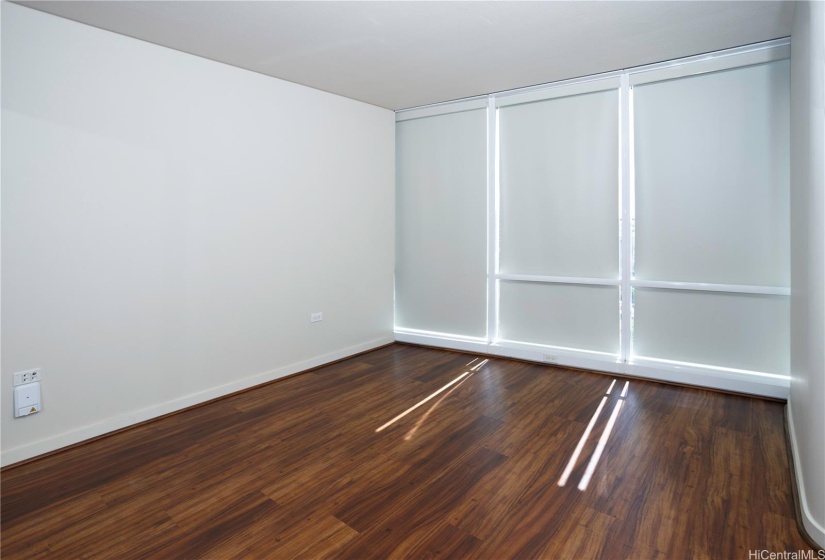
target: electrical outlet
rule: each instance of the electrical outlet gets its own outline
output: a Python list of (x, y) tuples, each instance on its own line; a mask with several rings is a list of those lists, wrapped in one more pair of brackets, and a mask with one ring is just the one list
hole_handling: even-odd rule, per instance
[(323, 320), (323, 316), (322, 312), (318, 312), (314, 313), (311, 313), (310, 320), (311, 323), (318, 322)]
[(35, 368), (20, 372), (18, 372), (13, 374), (13, 385), (16, 386), (41, 381), (42, 377), (42, 373), (40, 368)]
[(549, 354), (544, 354), (543, 356), (543, 360), (548, 363), (558, 363), (558, 356)]

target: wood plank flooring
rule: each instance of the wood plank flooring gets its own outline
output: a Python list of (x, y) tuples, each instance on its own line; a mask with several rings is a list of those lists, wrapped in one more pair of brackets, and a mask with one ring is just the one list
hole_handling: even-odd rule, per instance
[[(697, 558), (748, 559), (749, 550), (793, 551), (810, 549), (798, 532), (794, 518), (781, 403), (634, 380), (619, 379), (606, 375), (497, 359), (397, 344), (240, 394), (2, 472), (2, 558), (33, 558), (490, 558)], [(589, 423), (593, 426), (565, 486), (558, 482)], [(603, 453), (585, 490), (578, 487), (602, 439)], [(379, 432), (375, 430), (464, 374), (461, 379)], [(602, 436), (613, 417), (610, 438)]]

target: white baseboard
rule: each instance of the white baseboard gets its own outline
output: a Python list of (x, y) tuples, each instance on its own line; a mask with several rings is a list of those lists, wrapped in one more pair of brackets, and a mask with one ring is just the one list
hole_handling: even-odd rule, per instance
[[(482, 340), (475, 340), (453, 337), (449, 334), (412, 332), (396, 329), (395, 336), (396, 341), (475, 353), (533, 361), (551, 365), (558, 365), (578, 368), (726, 391), (787, 400), (789, 392), (789, 380), (784, 378), (719, 369), (690, 365), (680, 365), (647, 359), (636, 363), (621, 363), (613, 355), (554, 347), (502, 341), (492, 344)], [(555, 357), (555, 362), (549, 362), (544, 357), (548, 353)]]
[(790, 443), (793, 460), (793, 467), (796, 479), (800, 507), (802, 515), (802, 519), (803, 525), (809, 537), (815, 541), (821, 548), (825, 549), (825, 528), (814, 520), (809, 510), (803, 475), (800, 465), (801, 461), (798, 452), (798, 447), (790, 400), (786, 410), (786, 420), (788, 424), (788, 429), (790, 437)]
[(383, 337), (331, 352), (299, 362), (261, 373), (220, 386), (111, 418), (4, 451), (0, 457), (0, 465), (5, 466), (121, 429), (223, 396), (338, 360), (394, 342), (394, 337), (389, 335)]

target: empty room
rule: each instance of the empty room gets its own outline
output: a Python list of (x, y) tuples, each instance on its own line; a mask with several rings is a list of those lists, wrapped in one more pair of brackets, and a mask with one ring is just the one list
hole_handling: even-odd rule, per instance
[(660, 559), (825, 560), (825, 2), (817, 1), (20, 1), (1, 0), (0, 104), (0, 555), (4, 559), (291, 558)]

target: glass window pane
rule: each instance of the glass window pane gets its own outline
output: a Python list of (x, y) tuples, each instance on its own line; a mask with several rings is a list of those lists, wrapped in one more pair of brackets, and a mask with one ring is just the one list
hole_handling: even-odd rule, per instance
[(789, 297), (777, 296), (636, 288), (635, 293), (635, 317), (633, 341), (633, 355), (778, 374), (788, 374), (789, 368)]
[(481, 109), (398, 122), (396, 131), (396, 325), (400, 327), (479, 337), (486, 336), (487, 251), (486, 130), (486, 111)]
[(618, 221), (618, 91), (616, 89), (499, 108), (500, 213), (500, 269), (502, 273), (584, 277), (617, 278), (619, 258)]
[(789, 61), (783, 61), (647, 84), (634, 87), (636, 227), (635, 275), (639, 279), (758, 285), (789, 286)]
[(505, 340), (612, 353), (619, 353), (619, 288), (612, 286), (599, 286), (500, 281), (500, 314), (499, 337)]

